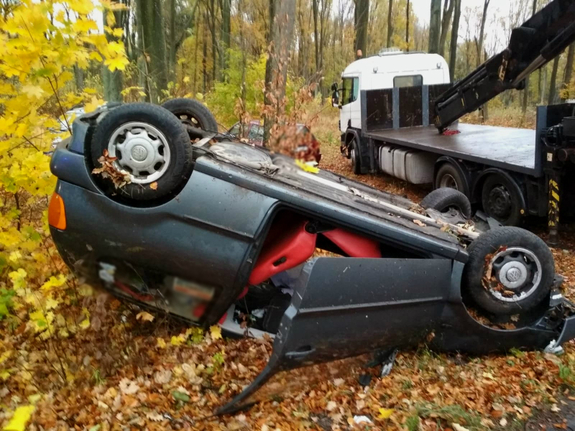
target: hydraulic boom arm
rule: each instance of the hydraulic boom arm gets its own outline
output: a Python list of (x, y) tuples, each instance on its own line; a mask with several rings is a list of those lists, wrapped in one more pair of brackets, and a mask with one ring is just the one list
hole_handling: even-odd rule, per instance
[(474, 111), (499, 94), (511, 88), (520, 89), (525, 88), (525, 79), (533, 72), (537, 70), (562, 53), (565, 48), (575, 41), (575, 0), (552, 0), (549, 4), (519, 27), (512, 30), (509, 46), (503, 51), (490, 59), (439, 97), (435, 102), (436, 114), (436, 127), (441, 131), (466, 114)]

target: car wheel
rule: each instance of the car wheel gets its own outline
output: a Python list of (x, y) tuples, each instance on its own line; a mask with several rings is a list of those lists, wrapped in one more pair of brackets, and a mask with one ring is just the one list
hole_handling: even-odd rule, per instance
[(521, 197), (516, 185), (512, 183), (509, 179), (501, 175), (494, 174), (487, 177), (483, 185), (482, 192), (482, 203), (483, 209), (488, 216), (493, 218), (502, 224), (508, 226), (514, 226), (519, 225), (522, 219), (522, 210)]
[(166, 102), (161, 106), (176, 115), (184, 125), (192, 128), (201, 129), (207, 132), (214, 133), (218, 133), (218, 125), (216, 119), (208, 108), (200, 102), (194, 99), (182, 98), (177, 98)]
[(355, 138), (351, 141), (349, 148), (350, 146), (350, 157), (352, 168), (354, 174), (359, 175), (362, 173), (361, 170), (361, 160), (360, 156), (359, 147)]
[(436, 189), (443, 188), (451, 188), (459, 191), (465, 194), (466, 190), (465, 181), (458, 169), (450, 163), (444, 163), (438, 170), (435, 179), (434, 185)]
[[(187, 180), (193, 168), (192, 145), (184, 127), (170, 112), (158, 106), (142, 103), (123, 105), (106, 113), (95, 129), (90, 146), (91, 161), (94, 168), (104, 170), (95, 177), (106, 194), (119, 196), (133, 200), (145, 201), (158, 199), (174, 192)], [(102, 156), (110, 167), (102, 169)], [(118, 182), (128, 182), (120, 187)]]
[(485, 232), (468, 247), (469, 259), (465, 267), (463, 277), (463, 284), (469, 295), (478, 306), (485, 311), (497, 315), (509, 315), (529, 312), (538, 306), (549, 294), (555, 276), (553, 256), (546, 244), (537, 236), (523, 229), (515, 227), (503, 227)]
[(461, 192), (452, 188), (438, 188), (430, 193), (422, 200), (420, 205), (424, 208), (429, 209), (433, 209), (443, 213), (447, 212), (451, 209), (456, 209), (465, 219), (470, 219), (472, 215), (472, 207), (468, 198)]

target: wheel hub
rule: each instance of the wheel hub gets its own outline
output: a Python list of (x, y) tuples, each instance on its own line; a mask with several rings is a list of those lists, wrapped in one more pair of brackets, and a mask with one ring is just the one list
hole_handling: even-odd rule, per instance
[(510, 194), (507, 189), (503, 186), (497, 186), (490, 191), (488, 201), (489, 205), (490, 213), (497, 218), (505, 219), (510, 215), (512, 207), (512, 202)]
[(542, 275), (542, 268), (539, 260), (534, 253), (529, 250), (522, 247), (510, 247), (495, 254), (491, 259), (490, 264), (493, 269), (493, 274), (504, 289), (491, 287), (488, 289), (493, 296), (504, 302), (515, 302), (523, 300), (534, 293), (537, 289), (540, 283)]
[(131, 152), (132, 158), (136, 161), (140, 162), (145, 160), (148, 156), (149, 152), (144, 145), (138, 144), (133, 146)]
[(127, 171), (130, 175), (131, 182), (139, 184), (148, 184), (158, 180), (165, 172), (169, 166), (170, 158), (170, 152), (166, 137), (157, 129), (150, 124), (138, 122), (131, 122), (123, 125), (116, 130), (110, 139), (108, 146), (109, 156), (118, 158), (115, 163), (117, 169)]
[(519, 262), (508, 262), (501, 268), (500, 273), (500, 280), (503, 285), (507, 288), (512, 290), (519, 288), (526, 282), (528, 275), (528, 270), (526, 266)]

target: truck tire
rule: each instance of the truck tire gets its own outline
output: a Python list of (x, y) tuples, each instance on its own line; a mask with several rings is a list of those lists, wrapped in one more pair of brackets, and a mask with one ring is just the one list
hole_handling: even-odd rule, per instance
[(545, 243), (537, 236), (523, 229), (515, 227), (502, 227), (482, 233), (468, 248), (469, 258), (465, 266), (463, 277), (463, 286), (475, 303), (484, 311), (497, 315), (523, 314), (532, 311), (546, 299), (550, 292), (555, 275), (553, 255)]
[(445, 188), (451, 188), (459, 191), (465, 194), (466, 190), (466, 181), (462, 176), (460, 172), (452, 163), (446, 162), (441, 165), (436, 174), (435, 179), (434, 186), (436, 189)]
[(457, 190), (452, 188), (438, 188), (430, 193), (421, 201), (420, 205), (426, 209), (433, 209), (442, 212), (446, 212), (451, 208), (455, 208), (465, 219), (470, 219), (472, 215), (472, 207), (470, 201), (464, 194)]
[(503, 175), (497, 174), (490, 174), (483, 183), (482, 194), (482, 203), (483, 209), (488, 216), (493, 218), (506, 226), (516, 226), (520, 224), (522, 220), (522, 197), (517, 185)]
[(200, 102), (198, 100), (186, 98), (177, 98), (166, 102), (161, 106), (176, 115), (184, 125), (194, 128), (198, 128), (211, 133), (218, 133), (218, 125), (216, 119), (208, 108)]
[(355, 138), (353, 138), (349, 146), (350, 148), (350, 157), (352, 165), (352, 169), (354, 174), (359, 175), (362, 173), (361, 170), (361, 158), (359, 150), (359, 147)]
[[(90, 143), (90, 157), (92, 166), (96, 169), (102, 169), (101, 159), (107, 152), (109, 167), (100, 172), (95, 172), (95, 179), (106, 194), (128, 200), (147, 201), (159, 199), (174, 192), (187, 180), (193, 168), (192, 147), (184, 126), (168, 111), (159, 106), (144, 103), (124, 104), (108, 112), (97, 125)], [(129, 183), (120, 185), (125, 179)]]

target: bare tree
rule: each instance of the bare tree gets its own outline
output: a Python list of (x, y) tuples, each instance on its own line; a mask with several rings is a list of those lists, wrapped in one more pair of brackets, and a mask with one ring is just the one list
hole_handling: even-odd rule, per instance
[(455, 5), (454, 8), (454, 12), (452, 28), (450, 48), (450, 57), (449, 61), (450, 73), (451, 81), (453, 82), (455, 77), (455, 73), (457, 53), (458, 43), (459, 28), (461, 13), (461, 0), (454, 0)]
[(230, 48), (231, 36), (231, 0), (221, 0), (222, 26), (222, 32), (221, 36), (223, 44), (223, 48), (221, 52), (221, 69), (223, 70), (227, 69), (228, 65), (228, 52)]
[(356, 57), (366, 56), (368, 31), (369, 13), (369, 0), (355, 0), (355, 11), (354, 18), (355, 30), (355, 49)]
[(490, 4), (490, 0), (484, 0), (483, 13), (482, 13), (479, 38), (476, 43), (477, 49), (477, 68), (483, 63), (484, 51), (484, 43), (485, 27), (487, 16), (487, 12), (489, 4)]
[(266, 74), (265, 78), (266, 88), (264, 101), (266, 110), (264, 114), (264, 141), (269, 141), (271, 127), (283, 113), (284, 106), (283, 101), (285, 95), (289, 54), (291, 42), (293, 38), (296, 10), (296, 0), (270, 0), (269, 7), (269, 18), (270, 22), (269, 39), (269, 55), (266, 64)]
[(166, 58), (166, 50), (164, 26), (161, 2), (150, 0), (137, 0), (138, 28), (138, 35), (141, 41), (142, 68), (139, 70), (145, 75), (145, 86), (148, 98), (152, 102), (157, 103), (161, 100), (162, 91), (167, 89), (168, 77)]
[[(393, 19), (392, 15), (393, 11), (393, 0), (389, 0), (388, 10), (387, 31), (387, 48), (391, 47), (393, 32)], [(409, 24), (406, 25), (409, 26)]]
[(456, 0), (445, 0), (442, 20), (441, 27), (441, 31), (439, 45), (439, 51), (438, 51), (441, 56), (445, 56), (445, 46), (449, 29), (450, 26)]
[(549, 93), (548, 100), (548, 105), (555, 104), (557, 79), (559, 63), (560, 56), (558, 56), (554, 59), (553, 64), (552, 74), (551, 76)]
[[(575, 53), (575, 42), (569, 46), (568, 50), (564, 76), (563, 81), (563, 90), (569, 89), (572, 77)], [(565, 97), (562, 93), (561, 100), (564, 101), (569, 97)]]
[(429, 47), (428, 51), (431, 53), (439, 53), (439, 46), (441, 31), (441, 14), (442, 0), (431, 0), (430, 20), (429, 39)]

